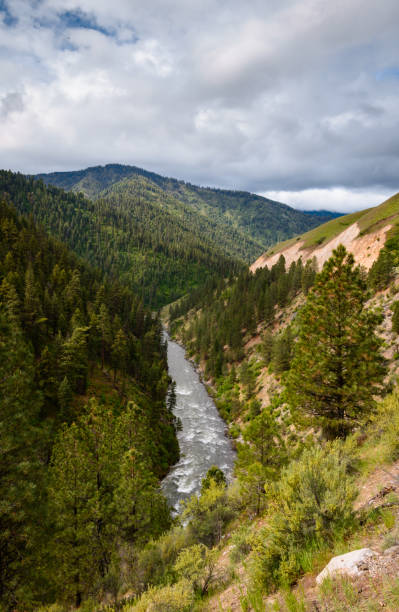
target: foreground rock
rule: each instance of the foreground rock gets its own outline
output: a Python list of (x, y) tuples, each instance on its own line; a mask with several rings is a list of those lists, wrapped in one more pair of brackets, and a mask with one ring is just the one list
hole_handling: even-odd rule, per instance
[(376, 557), (380, 556), (375, 552), (368, 548), (363, 548), (332, 558), (328, 564), (317, 577), (316, 580), (317, 584), (321, 584), (325, 578), (329, 577), (333, 578), (339, 575), (344, 574), (350, 576), (358, 576), (369, 570), (372, 562)]

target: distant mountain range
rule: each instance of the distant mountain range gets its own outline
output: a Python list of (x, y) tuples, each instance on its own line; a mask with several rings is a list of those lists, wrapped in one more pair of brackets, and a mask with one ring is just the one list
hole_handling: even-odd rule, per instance
[(230, 276), (251, 263), (273, 244), (310, 229), (338, 215), (327, 212), (306, 213), (251, 193), (198, 187), (175, 179), (167, 178), (135, 167), (110, 164), (72, 172), (45, 174), (29, 177), (5, 171), (0, 171), (0, 193), (8, 197), (20, 213), (32, 215), (47, 231), (111, 278), (116, 278), (126, 284), (150, 306), (157, 309), (204, 285), (210, 280)]
[[(36, 175), (47, 184), (51, 184), (69, 191), (81, 192), (89, 198), (111, 197), (117, 192), (136, 199), (148, 197), (173, 210), (175, 204), (172, 199), (184, 204), (192, 211), (211, 221), (213, 230), (207, 238), (213, 243), (215, 233), (219, 234), (218, 243), (231, 257), (238, 257), (250, 263), (266, 248), (277, 242), (306, 231), (340, 215), (327, 211), (315, 211), (305, 212), (294, 209), (284, 204), (247, 192), (201, 187), (173, 178), (167, 178), (134, 166), (112, 164), (68, 172), (60, 172)], [(204, 227), (204, 231), (209, 234), (208, 229)]]

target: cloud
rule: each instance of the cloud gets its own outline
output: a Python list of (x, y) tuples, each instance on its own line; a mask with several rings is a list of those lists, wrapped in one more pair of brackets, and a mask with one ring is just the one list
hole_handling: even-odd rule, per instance
[(24, 110), (23, 95), (19, 92), (10, 92), (2, 96), (4, 97), (0, 98), (0, 116), (4, 119), (8, 117), (12, 113), (20, 113)]
[(392, 192), (384, 189), (376, 190), (366, 190), (360, 189), (352, 190), (341, 187), (336, 187), (328, 189), (307, 189), (300, 191), (269, 191), (258, 194), (277, 201), (282, 201), (298, 209), (307, 211), (312, 210), (328, 210), (345, 213), (363, 210), (372, 207), (379, 205), (391, 196)]
[(74, 169), (100, 163), (116, 162), (129, 163), (201, 184), (286, 194), (287, 203), (299, 202), (303, 192), (316, 205), (319, 193), (334, 203), (357, 207), (363, 194), (388, 194), (399, 190), (399, 117), (398, 40), (399, 4), (396, 0), (385, 0), (377, 6), (374, 0), (301, 0), (271, 1), (205, 0), (200, 3), (183, 0), (154, 0), (148, 4), (138, 0), (0, 0), (0, 111), (1, 121), (0, 166), (28, 172)]

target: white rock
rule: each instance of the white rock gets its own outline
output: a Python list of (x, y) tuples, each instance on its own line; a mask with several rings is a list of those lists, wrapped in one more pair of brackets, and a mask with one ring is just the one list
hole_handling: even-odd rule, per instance
[(366, 569), (371, 558), (379, 555), (375, 552), (368, 548), (363, 548), (332, 558), (328, 564), (317, 577), (316, 580), (317, 584), (321, 584), (325, 578), (329, 576), (333, 577), (338, 574), (345, 574), (351, 576), (359, 575)]

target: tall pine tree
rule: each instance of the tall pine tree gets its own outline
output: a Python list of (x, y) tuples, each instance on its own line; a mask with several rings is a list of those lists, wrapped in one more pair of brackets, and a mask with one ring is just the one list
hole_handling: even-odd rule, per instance
[(375, 405), (374, 397), (380, 393), (386, 369), (380, 351), (382, 342), (375, 333), (377, 325), (381, 322), (381, 316), (365, 307), (369, 294), (360, 268), (354, 266), (354, 257), (348, 253), (343, 245), (339, 245), (320, 273), (301, 313), (299, 337), (295, 347), (295, 354), (287, 380), (287, 396), (289, 404), (299, 418), (308, 417), (306, 421), (317, 427), (321, 426), (327, 438), (344, 437), (356, 426), (362, 423)]

